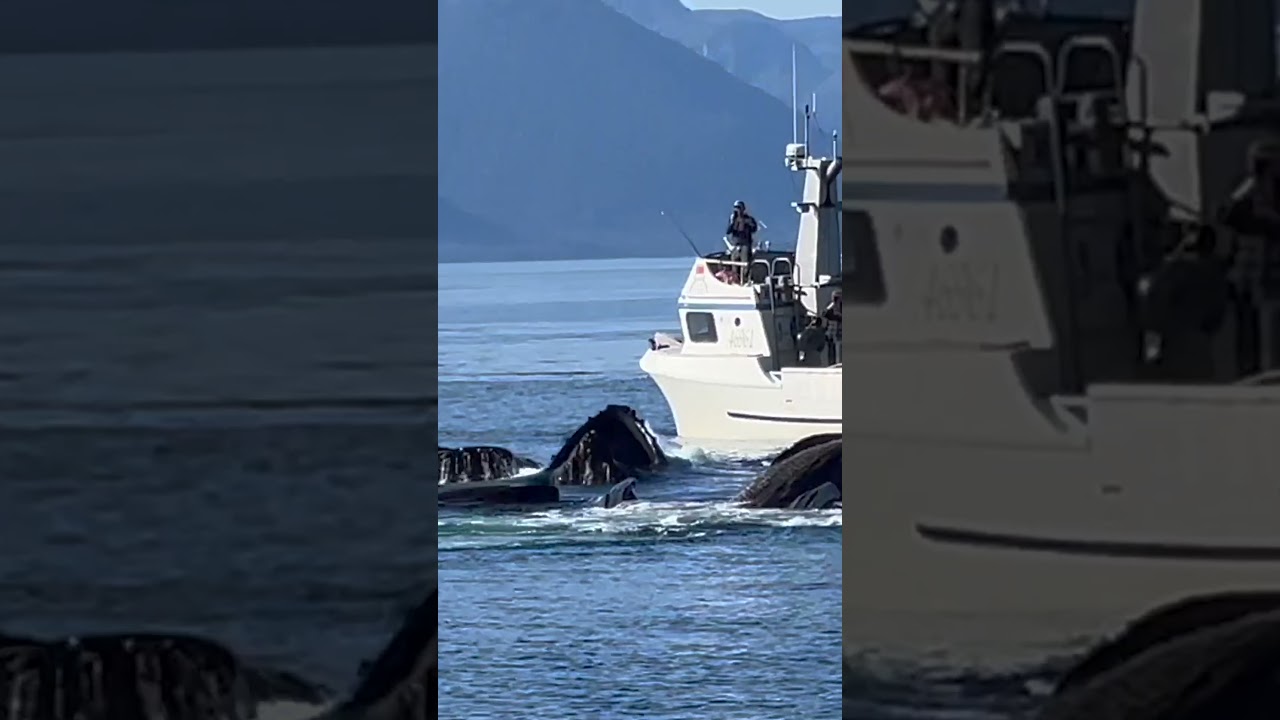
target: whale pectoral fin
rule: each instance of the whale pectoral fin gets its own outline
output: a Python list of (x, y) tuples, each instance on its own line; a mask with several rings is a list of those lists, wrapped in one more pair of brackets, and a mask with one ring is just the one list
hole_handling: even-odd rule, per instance
[(629, 500), (640, 500), (639, 496), (636, 490), (636, 484), (634, 480), (630, 480), (624, 494), (624, 499)]
[(635, 501), (639, 499), (638, 493), (636, 491), (636, 482), (634, 478), (628, 478), (611, 487), (609, 491), (602, 497), (600, 504), (605, 508), (611, 508), (616, 507), (626, 502)]
[(838, 506), (842, 498), (841, 490), (831, 483), (827, 482), (818, 487), (804, 493), (795, 499), (788, 507), (789, 509), (804, 510), (827, 509)]

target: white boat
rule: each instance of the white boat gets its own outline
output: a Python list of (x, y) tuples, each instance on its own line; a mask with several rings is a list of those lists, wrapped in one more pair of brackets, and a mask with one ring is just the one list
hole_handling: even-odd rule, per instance
[[(1280, 350), (1280, 295), (1266, 267), (1245, 261), (1253, 240), (1220, 222), (1218, 208), (1248, 194), (1248, 149), (1280, 118), (1274, 100), (1276, 44), (1273, 0), (1138, 0), (1131, 21), (1008, 14), (994, 47), (933, 47), (909, 20), (871, 25), (844, 35), (843, 227), (849, 264), (844, 283), (845, 362), (850, 403), (845, 419), (844, 565), (846, 639), (865, 633), (859, 624), (883, 611), (1049, 618), (1071, 632), (1097, 632), (1171, 599), (1214, 590), (1280, 588)], [(910, 104), (891, 106), (887, 86), (912, 63), (951, 79), (986, 78), (985, 92), (959, 93), (949, 116), (909, 114)], [(1280, 178), (1280, 153), (1253, 145), (1261, 160), (1258, 188)]]
[(782, 447), (813, 434), (840, 432), (842, 403), (840, 303), (834, 303), (835, 314), (827, 312), (838, 296), (841, 265), (837, 181), (842, 163), (839, 157), (810, 156), (807, 142), (786, 145), (786, 167), (804, 176), (803, 196), (793, 204), (800, 216), (796, 251), (756, 250), (742, 283), (743, 263), (732, 263), (726, 251), (695, 258), (679, 297), (678, 311), (683, 337), (655, 334), (639, 366), (652, 377), (669, 403), (680, 438), (720, 446)]

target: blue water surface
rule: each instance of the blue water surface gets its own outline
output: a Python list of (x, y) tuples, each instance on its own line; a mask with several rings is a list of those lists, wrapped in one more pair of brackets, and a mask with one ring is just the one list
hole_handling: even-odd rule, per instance
[(474, 720), (528, 718), (744, 719), (837, 717), (840, 712), (840, 513), (797, 513), (737, 509), (729, 500), (768, 460), (764, 455), (724, 455), (674, 442), (674, 426), (663, 397), (636, 365), (651, 332), (676, 330), (676, 299), (690, 259), (441, 265), (439, 307), (441, 444), (495, 443), (546, 460), (581, 422), (610, 402), (637, 409), (681, 462), (668, 475), (643, 482), (641, 504), (614, 510), (572, 509), (499, 517), (447, 512), (440, 517), (440, 717)]
[(851, 641), (853, 676), (841, 678), (841, 515), (837, 512), (747, 511), (730, 500), (767, 463), (769, 454), (680, 445), (665, 400), (637, 364), (653, 331), (678, 332), (676, 300), (692, 259), (668, 259), (441, 265), (439, 282), (440, 436), (442, 445), (499, 444), (546, 461), (579, 424), (610, 402), (631, 405), (646, 419), (678, 463), (671, 471), (641, 483), (642, 503), (614, 510), (584, 508), (501, 515), (446, 510), (439, 519), (440, 581), (440, 717), (470, 720), (532, 718), (583, 720), (598, 718), (792, 720), (845, 717), (862, 720), (1023, 717), (1051, 680), (1053, 649), (1031, 648), (1017, 656), (959, 657), (947, 648), (947, 637), (998, 632), (1000, 618), (865, 617), (852, 624), (861, 634)]

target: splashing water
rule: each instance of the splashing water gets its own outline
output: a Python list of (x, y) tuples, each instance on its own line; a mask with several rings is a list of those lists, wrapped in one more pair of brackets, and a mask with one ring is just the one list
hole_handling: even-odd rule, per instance
[(672, 539), (701, 539), (759, 528), (839, 528), (843, 519), (839, 510), (799, 513), (792, 511), (747, 509), (728, 503), (641, 501), (612, 509), (595, 507), (557, 508), (520, 513), (456, 514), (442, 515), (439, 525), (439, 547), (442, 553), (458, 549), (493, 548), (523, 548), (606, 543), (650, 542), (657, 538)]

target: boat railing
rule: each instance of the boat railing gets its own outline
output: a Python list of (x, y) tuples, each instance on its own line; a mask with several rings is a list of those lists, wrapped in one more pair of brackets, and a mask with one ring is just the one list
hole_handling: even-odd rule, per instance
[[(862, 67), (857, 58), (873, 59), (884, 63), (880, 78), (869, 77), (864, 69), (863, 76), (874, 94), (895, 110), (925, 119), (941, 117), (958, 122), (966, 121), (970, 117), (969, 89), (974, 74), (983, 62), (983, 54), (975, 50), (939, 47), (930, 45), (867, 39), (851, 38), (845, 40), (845, 49), (855, 60), (855, 66)], [(932, 66), (935, 70), (922, 76), (911, 71), (912, 64)], [(953, 81), (939, 82), (938, 78), (952, 73)]]
[(707, 266), (713, 277), (727, 284), (740, 284), (741, 273), (749, 266), (745, 262), (713, 258), (704, 258), (703, 261)]
[(928, 45), (901, 43), (888, 41), (856, 38), (848, 38), (844, 40), (845, 50), (856, 55), (912, 60), (938, 61), (965, 66), (976, 66), (982, 62), (982, 55), (979, 51), (953, 48), (944, 48)]
[[(772, 286), (776, 284), (776, 279), (785, 278), (787, 282), (793, 280), (794, 264), (788, 257), (764, 258), (756, 258), (749, 262), (707, 257), (702, 259), (714, 276), (726, 283), (739, 285), (748, 284), (756, 286)], [(729, 275), (724, 275), (725, 271), (729, 271)]]

